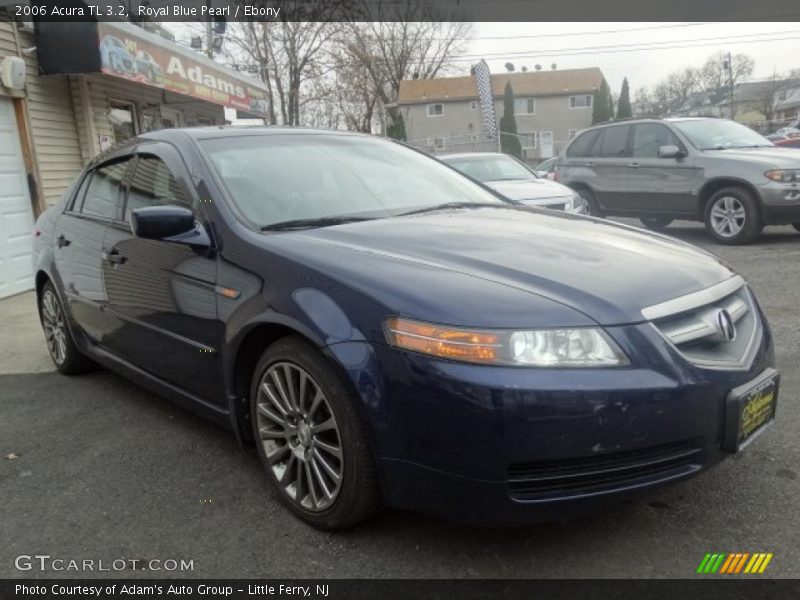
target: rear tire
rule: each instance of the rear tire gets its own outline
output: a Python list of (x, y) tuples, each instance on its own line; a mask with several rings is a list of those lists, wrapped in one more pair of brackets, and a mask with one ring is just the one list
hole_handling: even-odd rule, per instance
[(643, 226), (650, 230), (657, 231), (662, 231), (668, 227), (673, 221), (673, 218), (665, 217), (658, 216), (656, 217), (645, 217), (640, 219)]
[(376, 469), (364, 426), (356, 408), (357, 399), (342, 377), (314, 346), (297, 335), (278, 340), (266, 350), (254, 370), (250, 394), (250, 415), (258, 455), (282, 502), (299, 518), (317, 528), (331, 530), (347, 528), (367, 519), (380, 508), (381, 500)]
[(80, 374), (96, 368), (96, 363), (79, 351), (74, 341), (63, 306), (53, 284), (49, 281), (44, 284), (38, 299), (39, 314), (50, 356), (59, 372), (68, 375)]
[(595, 196), (593, 192), (587, 188), (581, 187), (574, 189), (585, 202), (586, 210), (585, 214), (591, 216), (603, 218), (605, 215), (600, 208)]
[(750, 243), (758, 237), (763, 227), (759, 207), (756, 201), (748, 190), (740, 187), (728, 187), (719, 190), (710, 197), (705, 209), (704, 220), (706, 229), (715, 240), (723, 244), (736, 245)]

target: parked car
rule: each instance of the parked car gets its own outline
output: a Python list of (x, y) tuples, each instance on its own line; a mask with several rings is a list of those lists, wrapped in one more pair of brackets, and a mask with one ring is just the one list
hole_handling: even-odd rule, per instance
[(791, 127), (784, 127), (779, 129), (771, 135), (774, 135), (784, 137), (792, 137), (800, 135), (800, 130), (795, 127), (789, 126)]
[(100, 46), (101, 60), (103, 65), (108, 67), (114, 72), (126, 75), (133, 75), (137, 72), (135, 59), (133, 55), (119, 38), (111, 35), (105, 35), (102, 40)]
[(557, 156), (544, 161), (535, 167), (534, 171), (537, 177), (548, 179), (552, 181), (556, 180), (555, 176), (556, 174)]
[(675, 219), (703, 220), (709, 233), (719, 242), (729, 244), (747, 243), (757, 238), (764, 225), (792, 224), (800, 230), (800, 162), (794, 150), (776, 147), (762, 136), (743, 125), (724, 119), (697, 118), (635, 119), (593, 127), (580, 134), (569, 144), (559, 162), (559, 180), (577, 191), (584, 197), (592, 214), (640, 217), (646, 227), (663, 230)]
[(139, 50), (136, 54), (136, 67), (137, 73), (144, 75), (151, 83), (156, 82), (163, 76), (163, 71), (160, 65), (155, 60), (151, 54), (143, 50)]
[(775, 146), (785, 148), (800, 148), (800, 136), (797, 136), (789, 138), (788, 137), (774, 142)]
[(585, 208), (583, 199), (571, 189), (558, 183), (540, 178), (525, 164), (511, 156), (501, 153), (458, 153), (460, 154), (440, 155), (438, 158), (468, 176), (492, 188), (504, 197), (527, 205), (579, 213), (583, 213)]
[(357, 134), (296, 129), (211, 127), (150, 131), (90, 162), (61, 201), (38, 217), (35, 235), (36, 298), (49, 352), (59, 372), (75, 375), (98, 362), (235, 432), (242, 444), (254, 447), (279, 498), (299, 518), (321, 528), (340, 528), (360, 522), (384, 504), (480, 523), (514, 523), (565, 518), (695, 474), (746, 446), (773, 421), (778, 381), (769, 326), (747, 283), (720, 260), (687, 244), (635, 228), (562, 212), (535, 209), (505, 200), (429, 156), (392, 141)]

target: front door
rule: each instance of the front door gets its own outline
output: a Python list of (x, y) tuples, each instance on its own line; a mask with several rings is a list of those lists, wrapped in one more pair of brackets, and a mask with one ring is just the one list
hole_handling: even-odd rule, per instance
[(0, 299), (33, 288), (33, 268), (32, 264), (33, 242), (32, 236), (34, 219), (20, 143), (15, 113), (12, 100), (0, 97)]
[(104, 264), (104, 281), (109, 310), (119, 322), (118, 328), (107, 340), (107, 345), (112, 352), (159, 378), (213, 402), (225, 402), (221, 387), (219, 347), (221, 331), (217, 318), (215, 286), (216, 262), (208, 250), (196, 249), (185, 244), (134, 237), (129, 225), (131, 211), (142, 207), (160, 205), (179, 205), (197, 210), (196, 197), (182, 162), (176, 152), (165, 144), (151, 144), (139, 153), (132, 175), (128, 180), (123, 222), (110, 229), (104, 241), (104, 252), (114, 260)]
[(553, 155), (553, 131), (543, 131), (539, 133), (540, 149), (540, 158), (542, 159), (551, 158)]
[(696, 181), (701, 175), (701, 170), (695, 168), (693, 159), (689, 157), (675, 158), (659, 158), (658, 151), (661, 146), (676, 146), (685, 151), (685, 147), (666, 125), (656, 123), (635, 124), (632, 145), (632, 154), (629, 166), (628, 177), (629, 193), (625, 195), (621, 208), (633, 212), (645, 212), (649, 214), (660, 212), (694, 214), (697, 199), (691, 194)]

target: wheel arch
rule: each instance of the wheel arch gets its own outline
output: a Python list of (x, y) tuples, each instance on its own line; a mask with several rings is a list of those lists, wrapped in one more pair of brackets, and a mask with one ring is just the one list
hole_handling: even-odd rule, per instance
[(760, 216), (762, 212), (761, 198), (755, 186), (747, 180), (736, 177), (728, 176), (712, 178), (703, 184), (698, 194), (697, 216), (702, 222), (705, 218), (705, 214), (708, 203), (713, 195), (720, 190), (729, 187), (738, 187), (743, 189), (750, 193), (756, 202)]

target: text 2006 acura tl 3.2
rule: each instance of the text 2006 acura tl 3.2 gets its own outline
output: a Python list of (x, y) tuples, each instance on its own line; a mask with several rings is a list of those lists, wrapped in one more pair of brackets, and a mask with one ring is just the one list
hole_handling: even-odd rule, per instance
[(778, 382), (771, 333), (751, 290), (741, 278), (712, 256), (678, 241), (587, 217), (543, 211), (511, 203), (432, 158), (393, 142), (353, 134), (296, 130), (203, 128), (146, 133), (94, 161), (60, 202), (37, 220), (36, 288), (42, 322), (53, 361), (63, 373), (76, 373), (96, 361), (234, 430), (244, 444), (255, 446), (267, 475), (293, 513), (318, 527), (339, 528), (361, 521), (383, 504), (481, 523), (510, 523), (563, 518), (644, 489), (686, 478), (745, 446), (774, 419)]

